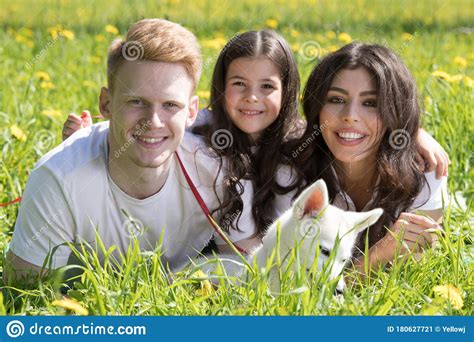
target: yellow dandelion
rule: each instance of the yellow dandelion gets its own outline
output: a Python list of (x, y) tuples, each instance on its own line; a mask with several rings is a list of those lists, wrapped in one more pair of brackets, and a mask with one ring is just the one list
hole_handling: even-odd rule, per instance
[(298, 43), (293, 43), (295, 44), (291, 44), (291, 48), (294, 53), (295, 51), (295, 53), (299, 51), (300, 47), (300, 44)]
[(206, 90), (202, 90), (197, 92), (198, 97), (204, 99), (208, 100), (210, 97), (210, 91)]
[(196, 295), (199, 296), (208, 296), (214, 293), (215, 291), (212, 285), (209, 280), (203, 280), (205, 281), (201, 281), (201, 288), (196, 290)]
[(24, 142), (26, 141), (26, 135), (22, 129), (15, 124), (10, 127), (10, 133), (17, 139)]
[(72, 299), (68, 298), (65, 298), (60, 300), (56, 300), (51, 303), (54, 306), (56, 306), (64, 308), (64, 309), (72, 311), (79, 315), (88, 315), (88, 310), (82, 306), (76, 301)]
[(95, 40), (98, 42), (105, 42), (106, 40), (105, 36), (104, 36), (100, 34), (99, 34), (95, 36)]
[(464, 77), (462, 74), (455, 74), (457, 75), (452, 75), (451, 78), (451, 82), (458, 83), (462, 81)]
[(278, 307), (276, 310), (276, 314), (280, 316), (288, 316), (289, 314), (288, 310), (286, 309), (288, 308), (282, 307)]
[(328, 45), (327, 51), (329, 52), (333, 52), (339, 49), (339, 47), (335, 45), (330, 45), (329, 47)]
[(44, 81), (40, 83), (40, 87), (43, 89), (54, 89), (55, 87), (53, 83), (52, 82)]
[(115, 26), (109, 24), (105, 26), (105, 31), (112, 34), (116, 35), (120, 32), (119, 31)]
[(41, 80), (46, 81), (51, 81), (51, 79), (48, 73), (47, 73), (43, 71), (37, 71), (39, 72), (35, 72), (34, 76)]
[(455, 309), (460, 310), (463, 306), (463, 302), (462, 295), (460, 290), (454, 286), (450, 284), (445, 285), (435, 286), (433, 289), (434, 293), (438, 296), (449, 300), (451, 304)]
[(84, 87), (91, 88), (95, 88), (96, 86), (97, 85), (93, 82), (88, 80), (86, 80), (82, 82), (82, 84)]
[(207, 278), (207, 275), (201, 270), (197, 270), (199, 271), (194, 272), (191, 277), (195, 278), (199, 278), (200, 286), (200, 288), (196, 290), (196, 295), (201, 296), (207, 296), (213, 294), (215, 290), (210, 282)]
[(445, 72), (446, 71), (439, 70), (437, 70), (432, 73), (432, 76), (439, 78), (440, 78), (446, 81), (451, 82), (451, 75)]
[(23, 44), (30, 48), (32, 48), (34, 45), (32, 41), (28, 38), (27, 37), (20, 34), (16, 34), (15, 36), (15, 40), (18, 42)]
[(50, 34), (53, 39), (55, 39), (59, 36), (57, 35), (62, 35), (62, 29), (63, 29), (61, 25), (59, 24), (60, 25), (53, 26), (48, 28), (47, 30)]
[(343, 32), (338, 35), (338, 40), (346, 44), (350, 43), (352, 41), (352, 37), (347, 33), (345, 32)]
[(45, 109), (40, 113), (43, 115), (50, 117), (57, 118), (62, 117), (62, 112), (60, 110), (52, 109)]
[(201, 270), (199, 269), (190, 276), (193, 278), (207, 278), (207, 275)]
[(66, 30), (66, 29), (61, 31), (61, 36), (62, 36), (67, 39), (70, 40), (74, 40), (75, 36), (74, 32), (70, 30)]
[(404, 32), (403, 34), (402, 32), (401, 39), (404, 41), (410, 41), (414, 39), (414, 35), (410, 34), (411, 33)]
[(330, 31), (326, 32), (326, 37), (330, 39), (334, 39), (336, 37), (336, 33), (333, 31)]
[(467, 60), (464, 58), (460, 56), (456, 56), (453, 60), (454, 64), (462, 68), (465, 68), (467, 65)]
[(91, 56), (90, 58), (90, 62), (93, 64), (100, 64), (102, 60), (100, 57), (96, 56)]
[(223, 37), (218, 36), (213, 39), (203, 41), (201, 45), (206, 48), (215, 49), (213, 50), (218, 50), (222, 49), (225, 45), (227, 41), (225, 41), (227, 40)]
[(270, 28), (275, 29), (277, 28), (279, 23), (278, 22), (276, 19), (268, 19), (265, 21), (265, 25)]
[(474, 88), (474, 80), (467, 76), (464, 76), (464, 84), (469, 87)]
[(291, 29), (290, 32), (290, 36), (296, 38), (300, 36), (300, 32), (294, 29)]

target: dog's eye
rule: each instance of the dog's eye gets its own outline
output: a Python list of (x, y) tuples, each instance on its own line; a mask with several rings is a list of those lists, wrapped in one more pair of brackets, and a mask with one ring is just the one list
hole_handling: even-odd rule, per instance
[(323, 254), (325, 256), (329, 256), (330, 252), (329, 250), (325, 248), (320, 246), (320, 250), (321, 254)]

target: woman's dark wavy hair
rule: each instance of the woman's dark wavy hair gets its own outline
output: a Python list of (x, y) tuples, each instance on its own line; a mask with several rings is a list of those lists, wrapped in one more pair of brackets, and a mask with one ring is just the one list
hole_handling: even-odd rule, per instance
[[(305, 141), (310, 137), (314, 137), (314, 130), (320, 131), (320, 112), (326, 101), (326, 96), (336, 74), (343, 69), (365, 68), (375, 81), (377, 93), (377, 108), (382, 125), (386, 129), (381, 139), (376, 158), (379, 182), (375, 190), (376, 195), (371, 208), (380, 207), (384, 209), (384, 214), (378, 222), (367, 231), (369, 247), (385, 235), (388, 227), (397, 219), (401, 212), (406, 211), (420, 192), (426, 180), (420, 169), (420, 158), (417, 151), (416, 135), (420, 126), (420, 109), (415, 81), (406, 66), (396, 54), (386, 47), (355, 42), (345, 46), (324, 58), (315, 68), (310, 75), (303, 94), (303, 108), (307, 121), (307, 127), (301, 141)], [(310, 146), (302, 152), (297, 163), (308, 185), (321, 177), (326, 181), (331, 202), (344, 187), (340, 180), (335, 177), (331, 167), (334, 158), (320, 133)], [(361, 234), (358, 247), (363, 250), (365, 244), (366, 234)], [(399, 136), (390, 136), (392, 132), (400, 132)]]
[[(243, 202), (240, 197), (243, 193), (244, 189), (240, 181), (244, 179), (250, 179), (255, 190), (252, 206), (252, 214), (259, 234), (263, 234), (274, 218), (273, 205), (275, 194), (290, 192), (292, 187), (282, 187), (276, 181), (275, 176), (279, 165), (285, 161), (282, 151), (284, 142), (293, 137), (294, 127), (301, 127), (301, 120), (298, 114), (298, 99), (300, 88), (300, 81), (297, 66), (290, 47), (284, 38), (272, 30), (259, 30), (246, 32), (235, 36), (225, 46), (218, 57), (213, 74), (210, 99), (211, 119), (208, 124), (194, 128), (193, 132), (203, 135), (213, 152), (221, 157), (221, 171), (224, 164), (225, 175), (223, 187), (224, 195), (219, 207), (213, 213), (218, 212), (218, 221), (227, 232), (230, 228), (239, 230), (238, 224), (243, 208)], [(248, 134), (242, 131), (233, 124), (226, 110), (224, 96), (226, 80), (226, 74), (232, 61), (242, 57), (267, 58), (273, 62), (280, 72), (282, 83), (282, 98), (281, 109), (277, 118), (259, 137), (257, 141), (252, 141)], [(224, 149), (216, 148), (212, 142), (213, 133), (224, 128), (231, 134), (232, 144)], [(222, 157), (227, 157), (223, 165)], [(236, 224), (233, 219), (228, 219), (237, 217)]]

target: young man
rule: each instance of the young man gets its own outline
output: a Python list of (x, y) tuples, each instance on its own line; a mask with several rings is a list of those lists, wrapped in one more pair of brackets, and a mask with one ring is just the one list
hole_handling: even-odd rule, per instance
[[(117, 254), (126, 251), (133, 237), (138, 237), (142, 250), (153, 250), (163, 234), (163, 262), (173, 270), (179, 269), (207, 245), (214, 232), (185, 179), (177, 161), (175, 152), (179, 153), (185, 167), (209, 208), (215, 208), (218, 204), (213, 187), (218, 168), (218, 162), (203, 152), (204, 146), (198, 138), (184, 131), (193, 123), (198, 113), (198, 98), (193, 95), (200, 76), (201, 60), (199, 45), (194, 35), (179, 25), (165, 20), (149, 19), (140, 21), (130, 28), (125, 41), (115, 41), (109, 49), (108, 64), (108, 88), (102, 89), (99, 101), (100, 111), (109, 120), (82, 130), (43, 157), (29, 176), (7, 257), (6, 276), (16, 279), (30, 272), (40, 273), (45, 259), (52, 249), (56, 249), (47, 267), (55, 269), (71, 262), (71, 250), (65, 242), (77, 243), (85, 241), (95, 247), (97, 233), (107, 249), (113, 245), (117, 246)], [(250, 202), (246, 202), (239, 225), (246, 231), (231, 234), (231, 241), (244, 240), (243, 247), (254, 232), (250, 211)]]

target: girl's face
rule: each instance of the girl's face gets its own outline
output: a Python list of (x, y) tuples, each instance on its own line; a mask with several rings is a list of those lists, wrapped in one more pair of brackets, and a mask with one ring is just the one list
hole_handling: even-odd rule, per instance
[(384, 129), (380, 120), (377, 108), (377, 92), (375, 81), (365, 68), (360, 67), (354, 70), (344, 69), (338, 72), (333, 80), (326, 97), (325, 102), (320, 114), (320, 124), (323, 125), (322, 135), (326, 143), (336, 160), (343, 163), (352, 163), (360, 161), (373, 161)]
[(252, 57), (242, 57), (236, 59), (231, 62), (227, 71), (225, 83), (225, 107), (234, 125), (244, 132), (250, 135), (253, 139), (257, 139), (262, 132), (275, 121), (279, 114), (281, 108), (282, 96), (282, 85), (280, 73), (277, 67), (272, 61), (267, 58), (263, 57), (256, 58)]

